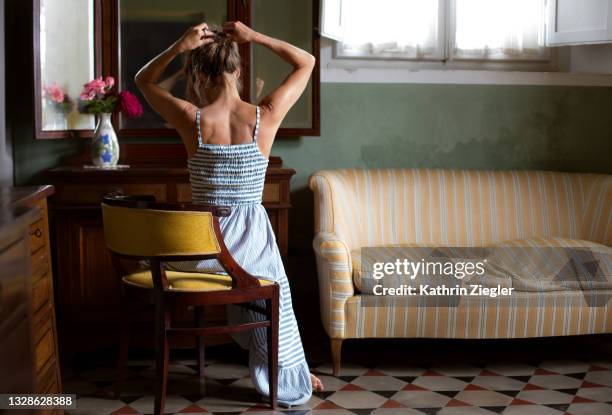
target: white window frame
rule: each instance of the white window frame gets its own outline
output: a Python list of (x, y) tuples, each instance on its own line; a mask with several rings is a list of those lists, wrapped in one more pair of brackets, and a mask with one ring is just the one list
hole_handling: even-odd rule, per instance
[[(386, 66), (392, 63), (407, 69), (438, 69), (461, 70), (501, 70), (547, 72), (557, 72), (559, 67), (559, 58), (556, 48), (545, 47), (546, 53), (543, 57), (496, 57), (492, 56), (487, 58), (459, 56), (455, 54), (455, 0), (440, 0), (439, 15), (438, 52), (439, 56), (432, 58), (417, 58), (396, 53), (379, 54), (375, 56), (369, 54), (347, 53), (341, 50), (341, 40), (336, 36), (328, 36), (334, 40), (333, 53), (332, 58), (337, 61), (337, 67), (368, 67), (373, 68)], [(342, 0), (324, 0), (323, 3), (331, 1), (341, 5)]]

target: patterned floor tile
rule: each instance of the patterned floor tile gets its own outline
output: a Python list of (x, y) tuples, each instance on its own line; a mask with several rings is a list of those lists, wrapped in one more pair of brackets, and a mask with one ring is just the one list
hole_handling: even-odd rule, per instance
[(256, 404), (256, 402), (248, 401), (240, 401), (235, 399), (237, 398), (232, 399), (231, 397), (223, 397), (209, 396), (195, 402), (194, 403), (210, 412), (241, 412), (245, 411), (249, 409)]
[(363, 408), (380, 408), (388, 399), (371, 391), (349, 391), (341, 390), (329, 396), (327, 399), (328, 400), (343, 408), (351, 409), (356, 408), (356, 409)]
[(423, 391), (415, 390), (410, 391), (400, 391), (391, 397), (392, 399), (405, 406), (411, 408), (430, 408), (435, 407), (440, 408), (445, 406), (451, 399), (450, 397), (436, 392), (421, 390)]
[(407, 383), (401, 380), (391, 376), (359, 376), (350, 383), (360, 387), (366, 390), (373, 391), (396, 391), (402, 389)]
[(446, 407), (441, 409), (436, 415), (493, 415), (497, 413), (484, 408), (477, 407), (471, 406), (459, 406), (457, 407)]
[[(166, 397), (165, 412), (170, 413), (176, 413), (192, 404), (192, 402), (188, 400), (183, 397), (174, 395), (169, 395)], [(153, 413), (154, 409), (154, 395), (148, 395), (140, 398), (130, 403), (130, 406), (136, 410), (141, 413), (149, 414)]]
[(486, 365), (483, 370), (506, 376), (519, 376), (532, 375), (536, 371), (537, 367), (531, 365), (520, 363), (493, 363), (495, 364)]
[(315, 408), (323, 402), (324, 402), (324, 400), (314, 395), (310, 398), (310, 400), (304, 404), (296, 406), (290, 407), (291, 411), (310, 410), (314, 409)]
[(406, 365), (398, 364), (400, 365), (382, 365), (377, 367), (377, 370), (387, 375), (394, 376), (419, 376), (426, 372), (425, 368), (416, 366)]
[(612, 388), (606, 387), (593, 387), (591, 388), (582, 388), (578, 390), (576, 394), (577, 396), (600, 402), (612, 402)]
[(525, 387), (526, 383), (515, 379), (504, 376), (476, 376), (471, 382), (472, 385), (476, 385), (484, 388), (489, 390), (504, 391), (520, 391)]
[(464, 389), (468, 384), (467, 382), (451, 377), (443, 376), (420, 376), (415, 380), (411, 383), (428, 390), (435, 391), (460, 391)]
[(600, 403), (579, 403), (575, 404), (571, 404), (568, 409), (568, 413), (575, 415), (608, 415), (612, 414), (612, 405), (608, 404)]
[(549, 389), (567, 389), (578, 388), (582, 385), (582, 380), (573, 378), (567, 376), (561, 375), (535, 375), (530, 378), (529, 383), (535, 385), (543, 387)]
[(612, 387), (612, 370), (596, 370), (598, 371), (589, 372), (584, 378), (585, 381), (591, 382), (599, 385)]
[[(170, 369), (169, 393), (166, 409), (168, 413), (202, 414), (307, 415), (364, 415), (373, 413), (379, 415), (490, 415), (494, 414), (521, 415), (612, 415), (612, 365), (606, 361), (584, 362), (578, 360), (512, 363), (513, 362), (438, 364), (433, 366), (383, 365), (374, 367), (346, 364), (339, 377), (331, 376), (331, 365), (322, 365), (315, 369), (323, 382), (326, 390), (315, 394), (305, 405), (271, 411), (254, 388), (246, 366), (217, 360), (208, 364), (205, 378), (198, 376), (194, 359), (182, 359), (173, 363)], [(152, 414), (155, 372), (151, 361), (129, 361), (128, 376), (119, 401), (113, 398), (115, 372), (103, 363), (98, 371), (89, 363), (86, 370), (65, 371), (64, 392), (79, 393), (78, 408), (66, 413), (82, 415), (109, 415)]]
[(403, 407), (401, 408), (378, 408), (371, 412), (372, 415), (423, 415), (424, 413), (416, 409)]
[(507, 406), (513, 399), (513, 398), (495, 391), (483, 390), (466, 390), (461, 392), (454, 397), (457, 401), (465, 402), (474, 406)]
[(562, 411), (541, 405), (518, 405), (516, 406), (510, 406), (505, 409), (502, 413), (502, 415), (563, 415), (565, 411)]
[(452, 377), (461, 376), (477, 376), (482, 370), (481, 368), (474, 366), (462, 364), (447, 364), (443, 365), (435, 365), (429, 369), (446, 376), (454, 376)]
[(594, 360), (589, 364), (596, 366), (612, 370), (612, 360), (608, 361), (604, 360)]
[(556, 373), (563, 374), (569, 374), (573, 373), (586, 372), (590, 365), (590, 363), (574, 360), (556, 360), (554, 361), (543, 361), (539, 366), (540, 368), (548, 370)]
[(553, 390), (523, 390), (515, 397), (528, 402), (540, 404), (563, 404), (570, 403), (574, 398), (574, 396), (569, 394)]

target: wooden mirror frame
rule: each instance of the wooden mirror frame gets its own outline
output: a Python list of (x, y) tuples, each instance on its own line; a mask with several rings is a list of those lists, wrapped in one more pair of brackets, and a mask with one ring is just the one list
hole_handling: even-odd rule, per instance
[[(34, 122), (35, 139), (59, 139), (85, 137), (92, 137), (94, 129), (82, 130), (42, 130), (42, 85), (41, 81), (42, 77), (40, 62), (40, 12), (41, 0), (33, 0), (32, 26), (33, 28), (33, 83), (34, 87), (33, 94)], [(93, 35), (94, 43), (94, 76), (96, 77), (100, 75), (102, 71), (102, 49), (101, 34), (102, 30), (101, 19), (101, 0), (92, 0), (94, 5), (94, 31)]]

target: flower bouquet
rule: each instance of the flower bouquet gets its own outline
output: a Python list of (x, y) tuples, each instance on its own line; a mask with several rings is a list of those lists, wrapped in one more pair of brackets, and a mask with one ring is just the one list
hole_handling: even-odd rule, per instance
[(106, 78), (98, 77), (85, 84), (79, 98), (79, 109), (81, 113), (97, 115), (99, 119), (93, 136), (91, 149), (92, 161), (95, 166), (116, 166), (119, 158), (119, 147), (117, 137), (111, 122), (111, 114), (120, 113), (127, 117), (138, 117), (142, 115), (143, 109), (137, 97), (129, 91), (118, 92), (114, 89), (115, 81), (113, 77), (107, 76)]

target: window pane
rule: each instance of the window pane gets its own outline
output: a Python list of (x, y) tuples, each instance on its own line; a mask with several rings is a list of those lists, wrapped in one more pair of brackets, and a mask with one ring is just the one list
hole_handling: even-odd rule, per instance
[(421, 0), (378, 0), (374, 2), (366, 0), (352, 0), (342, 2), (342, 20), (343, 40), (338, 49), (340, 55), (348, 56), (373, 55), (381, 56), (390, 55), (400, 55), (404, 57), (419, 58), (440, 57), (441, 26), (440, 21), (440, 5), (438, 0), (425, 1)]
[(545, 56), (544, 39), (544, 0), (455, 0), (455, 43), (454, 54), (459, 57), (486, 58), (513, 58), (518, 59), (541, 58)]

